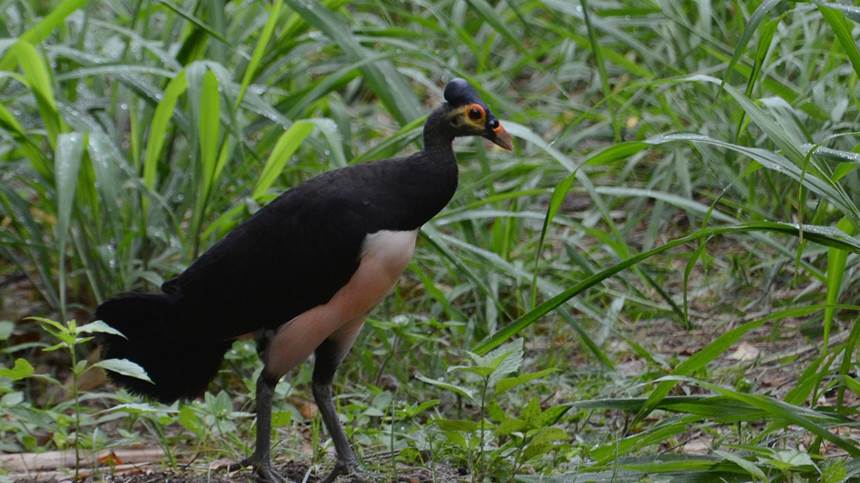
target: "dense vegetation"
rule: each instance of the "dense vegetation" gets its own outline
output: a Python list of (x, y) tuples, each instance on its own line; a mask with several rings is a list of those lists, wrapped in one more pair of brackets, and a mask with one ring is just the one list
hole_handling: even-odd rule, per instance
[[(470, 79), (516, 139), (512, 154), (477, 140), (458, 142), (461, 186), (449, 207), (424, 228), (416, 256), (395, 292), (374, 313), (336, 381), (340, 414), (366, 466), (386, 478), (412, 474), (444, 481), (455, 473), (471, 481), (581, 477), (597, 481), (677, 478), (704, 481), (840, 481), (860, 474), (858, 340), (860, 336), (860, 177), (859, 8), (847, 4), (783, 1), (544, 0), (312, 1), (0, 1), (0, 317), (0, 423), (0, 451), (14, 453), (79, 448), (82, 468), (92, 469), (88, 451), (136, 446), (164, 448), (160, 468), (205, 476), (213, 459), (240, 459), (253, 445), (253, 382), (259, 366), (252, 342), (237, 343), (205, 399), (167, 407), (137, 399), (104, 381), (90, 336), (104, 327), (85, 324), (97, 303), (124, 290), (153, 290), (277, 193), (325, 170), (417, 150), (424, 115), (440, 101), (440, 87), (454, 75)], [(330, 463), (327, 439), (309, 398), (309, 365), (280, 383), (275, 409), (276, 461), (296, 460), (319, 476)], [(135, 371), (115, 361), (105, 369)]]

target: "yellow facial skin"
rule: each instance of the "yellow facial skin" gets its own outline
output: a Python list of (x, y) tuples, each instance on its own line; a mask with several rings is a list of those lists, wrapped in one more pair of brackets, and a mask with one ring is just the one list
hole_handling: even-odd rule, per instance
[(486, 112), (480, 104), (473, 103), (454, 109), (449, 115), (449, 120), (453, 127), (460, 128), (465, 127), (476, 134), (484, 133), (486, 121)]
[(473, 103), (455, 109), (450, 112), (448, 116), (449, 121), (452, 126), (458, 129), (466, 131), (472, 134), (482, 136), (506, 150), (512, 150), (513, 146), (511, 136), (497, 119), (491, 119), (488, 126), (487, 112), (481, 104)]

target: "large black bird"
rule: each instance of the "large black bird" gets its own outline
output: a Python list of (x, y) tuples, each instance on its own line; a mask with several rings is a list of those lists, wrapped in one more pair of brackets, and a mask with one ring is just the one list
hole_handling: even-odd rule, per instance
[(241, 464), (254, 466), (262, 480), (280, 481), (270, 462), (270, 426), (272, 398), (278, 379), (315, 352), (312, 392), (337, 452), (337, 463), (325, 481), (358, 469), (356, 459), (335, 412), (331, 386), (334, 372), (353, 344), (369, 311), (389, 292), (413, 255), (418, 230), (447, 204), (457, 188), (458, 168), (451, 142), (458, 136), (482, 136), (510, 151), (511, 137), (472, 87), (464, 79), (453, 79), (446, 85), (443, 104), (430, 114), (423, 129), (424, 150), (411, 156), (356, 165), (327, 172), (289, 190), (245, 221), (200, 257), (188, 269), (162, 286), (162, 294), (125, 294), (99, 305), (95, 316), (121, 332), (127, 337), (109, 336), (104, 342), (106, 358), (127, 358), (143, 367), (155, 384), (115, 374), (111, 377), (132, 391), (165, 402), (200, 396), (216, 373), (230, 344), (243, 334), (256, 333), (264, 368), (256, 384), (257, 432), (255, 452)]

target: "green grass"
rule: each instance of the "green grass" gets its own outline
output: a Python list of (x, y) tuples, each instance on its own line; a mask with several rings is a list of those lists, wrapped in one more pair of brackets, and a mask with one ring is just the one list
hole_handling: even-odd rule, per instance
[[(204, 461), (247, 453), (252, 431), (250, 384), (258, 364), (248, 343), (237, 344), (206, 400), (171, 408), (141, 403), (107, 386), (84, 393), (78, 438), (61, 395), (43, 397), (47, 376), (63, 381), (69, 361), (43, 352), (50, 340), (17, 317), (34, 315), (83, 320), (101, 300), (125, 290), (154, 290), (274, 195), (325, 170), (418, 150), (423, 116), (440, 100), (440, 86), (456, 75), (470, 80), (516, 138), (513, 154), (492, 148), (479, 140), (457, 141), (461, 185), (451, 205), (424, 228), (415, 258), (397, 290), (375, 313), (339, 376), (339, 408), (360, 454), (389, 472), (397, 465), (461, 468), (474, 478), (589, 475), (596, 481), (667, 473), (681, 477), (835, 481), (860, 472), (857, 419), (860, 262), (859, 11), (847, 2), (585, 0), (435, 0), (419, 2), (334, 1), (0, 1), (0, 275), (24, 274), (28, 282), (0, 289), (10, 299), (32, 291), (38, 300), (26, 315), (0, 304), (0, 318), (17, 319), (0, 327), (0, 394), (2, 451), (35, 451), (71, 447), (121, 447), (140, 440), (167, 448), (166, 466), (199, 454)], [(481, 384), (462, 371), (447, 371), (518, 336), (526, 341), (522, 375), (556, 368), (479, 404), (412, 378), (414, 374), (475, 390)], [(301, 416), (295, 397), (278, 401), (278, 455), (324, 466), (328, 457), (304, 452), (303, 429), (319, 438), (319, 421)], [(281, 386), (299, 398), (308, 396), (306, 366)], [(730, 358), (744, 340), (762, 350), (752, 361)], [(17, 377), (18, 359), (31, 362), (37, 375)], [(703, 452), (686, 451), (688, 441), (705, 441)], [(781, 384), (770, 384), (772, 374), (789, 374)]]

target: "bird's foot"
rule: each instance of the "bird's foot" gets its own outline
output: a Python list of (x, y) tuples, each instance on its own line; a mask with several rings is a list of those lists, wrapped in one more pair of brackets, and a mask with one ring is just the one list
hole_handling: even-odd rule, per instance
[(345, 476), (349, 482), (363, 482), (370, 483), (376, 481), (380, 481), (382, 475), (364, 470), (356, 460), (344, 460), (338, 459), (334, 467), (331, 471), (325, 478), (321, 480), (321, 483), (332, 483), (340, 476)]
[(254, 468), (257, 481), (268, 483), (288, 483), (288, 481), (273, 469), (270, 458), (264, 458), (258, 457), (255, 453), (239, 462), (228, 466), (228, 471), (237, 471), (250, 466)]

